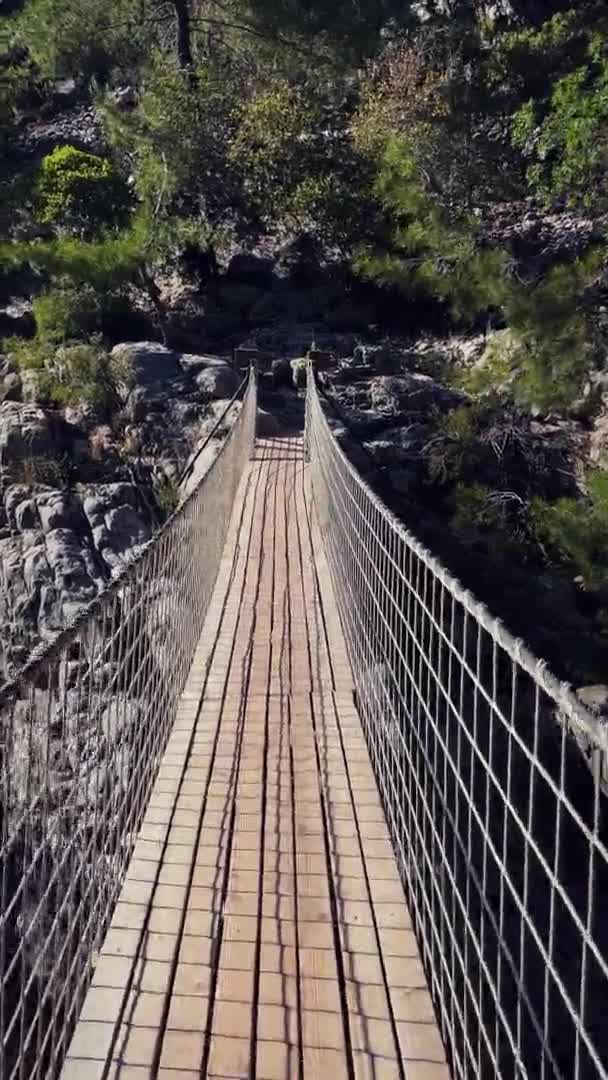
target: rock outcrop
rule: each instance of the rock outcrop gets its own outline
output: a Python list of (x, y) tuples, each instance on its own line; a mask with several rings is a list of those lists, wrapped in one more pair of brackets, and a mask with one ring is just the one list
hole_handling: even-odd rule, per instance
[[(97, 405), (84, 402), (50, 410), (39, 400), (36, 384), (31, 385), (31, 402), (0, 395), (0, 676), (9, 676), (25, 659), (34, 645), (56, 633), (122, 569), (127, 559), (150, 539), (164, 512), (155, 491), (172, 489), (178, 499), (177, 480), (199, 445), (213, 429), (241, 381), (241, 376), (223, 356), (181, 353), (154, 342), (144, 341), (116, 345), (109, 356), (119, 398), (112, 416), (106, 421)], [(198, 462), (194, 483), (214, 459), (226, 431), (226, 425)], [(7, 360), (0, 374), (5, 386), (11, 374), (21, 379)], [(226, 420), (228, 426), (239, 413), (236, 405)], [(273, 418), (268, 416), (266, 426), (270, 431)]]

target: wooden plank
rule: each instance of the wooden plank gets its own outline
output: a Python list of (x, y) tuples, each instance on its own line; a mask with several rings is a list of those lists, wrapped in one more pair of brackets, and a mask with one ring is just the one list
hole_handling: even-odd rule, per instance
[(241, 489), (243, 514), (238, 499), (218, 583), (126, 881), (64, 1069), (63, 1080), (92, 1076), (108, 1062), (110, 1075), (152, 1077), (162, 1080), (199, 1076), (206, 1062), (206, 1076), (248, 1076), (255, 1057), (258, 1080), (333, 1077), (420, 1077), (445, 1080), (445, 1062), (359, 718), (353, 703), (353, 682), (316, 520), (311, 510), (300, 439), (261, 441)]

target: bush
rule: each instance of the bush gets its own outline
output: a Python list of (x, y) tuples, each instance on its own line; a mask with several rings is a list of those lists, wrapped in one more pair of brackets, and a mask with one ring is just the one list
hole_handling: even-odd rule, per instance
[(229, 160), (242, 172), (247, 197), (256, 211), (269, 220), (284, 210), (294, 190), (302, 182), (307, 151), (306, 144), (311, 135), (312, 114), (309, 106), (298, 91), (285, 82), (260, 91), (256, 96), (241, 107), (238, 113), (238, 127), (229, 150)]
[(445, 213), (425, 188), (418, 165), (405, 139), (390, 136), (378, 160), (374, 193), (385, 215), (385, 236), (370, 244), (362, 245), (354, 260), (356, 272), (385, 286), (396, 286), (409, 296), (438, 299), (449, 305), (456, 319), (472, 322), (483, 312), (503, 305), (508, 294), (507, 254), (497, 249), (483, 249), (477, 244), (476, 230), (466, 216), (454, 217)]
[(519, 73), (523, 101), (512, 117), (512, 142), (528, 163), (528, 183), (548, 205), (563, 197), (571, 204), (588, 208), (605, 209), (607, 195), (605, 162), (608, 145), (606, 133), (608, 117), (608, 55), (605, 5), (590, 3), (579, 12), (573, 3), (570, 11), (555, 15), (536, 30), (522, 30), (506, 35), (495, 60), (509, 80)]
[(43, 159), (37, 184), (38, 215), (41, 222), (65, 227), (81, 235), (95, 234), (103, 228), (118, 226), (126, 221), (130, 206), (130, 198), (127, 186), (118, 173), (114, 164), (108, 159), (66, 145), (57, 148)]
[(46, 366), (46, 374), (49, 396), (58, 404), (70, 404), (83, 402), (97, 406), (110, 417), (120, 402), (109, 356), (99, 344), (76, 344), (60, 348)]
[(131, 74), (141, 56), (145, 41), (147, 20), (142, 18), (141, 6), (130, 0), (27, 0), (22, 13), (17, 17), (16, 26), (20, 39), (24, 42), (43, 75), (51, 79), (71, 78), (76, 71), (87, 82), (98, 81), (104, 84), (115, 70)]
[(471, 408), (464, 406), (456, 409), (440, 420), (435, 434), (425, 448), (425, 458), (430, 481), (435, 484), (443, 485), (458, 479), (480, 458), (480, 448), (478, 442), (478, 424), (476, 415)]
[(154, 492), (157, 506), (163, 522), (167, 520), (178, 508), (180, 500), (180, 491), (177, 483), (163, 472), (155, 485)]
[(459, 530), (474, 528), (483, 534), (489, 551), (497, 556), (510, 556), (520, 562), (526, 562), (531, 558), (539, 557), (538, 546), (530, 525), (528, 503), (513, 491), (494, 490), (482, 484), (461, 484), (457, 485), (450, 497), (452, 509), (452, 525)]
[(539, 540), (553, 557), (570, 566), (584, 589), (590, 591), (608, 589), (608, 553), (606, 542), (608, 531), (608, 471), (600, 469), (587, 476), (588, 499), (584, 502), (571, 498), (562, 498), (553, 503), (540, 499), (531, 500), (531, 514), (535, 530)]

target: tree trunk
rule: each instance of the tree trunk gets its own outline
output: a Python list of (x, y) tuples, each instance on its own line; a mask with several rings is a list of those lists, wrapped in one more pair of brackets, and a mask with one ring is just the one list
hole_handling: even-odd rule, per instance
[(176, 15), (177, 29), (177, 53), (179, 64), (182, 69), (193, 69), (193, 63), (189, 0), (172, 0)]
[(142, 268), (140, 274), (142, 283), (146, 290), (154, 308), (157, 316), (159, 329), (163, 344), (167, 345), (168, 338), (167, 331), (167, 314), (165, 306), (162, 301), (160, 292), (153, 277), (146, 268)]

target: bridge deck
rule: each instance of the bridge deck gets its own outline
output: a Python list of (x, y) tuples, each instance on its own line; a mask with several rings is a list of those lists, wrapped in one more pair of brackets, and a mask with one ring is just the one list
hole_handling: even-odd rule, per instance
[(353, 684), (319, 536), (308, 502), (300, 439), (261, 441), (241, 488), (214, 598), (130, 868), (63, 1071), (63, 1080), (229, 1077), (383, 1080), (447, 1080), (448, 1072), (352, 692)]

